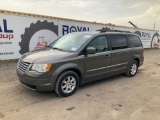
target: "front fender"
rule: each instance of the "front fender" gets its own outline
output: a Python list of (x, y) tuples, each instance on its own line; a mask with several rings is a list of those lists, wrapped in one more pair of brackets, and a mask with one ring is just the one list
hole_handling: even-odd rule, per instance
[(52, 73), (51, 77), (51, 81), (54, 87), (55, 85), (57, 80), (60, 74), (67, 70), (75, 69), (79, 71), (81, 74), (82, 80), (84, 75), (84, 74), (83, 70), (84, 71), (83, 69), (84, 68), (75, 63), (68, 63), (60, 66)]

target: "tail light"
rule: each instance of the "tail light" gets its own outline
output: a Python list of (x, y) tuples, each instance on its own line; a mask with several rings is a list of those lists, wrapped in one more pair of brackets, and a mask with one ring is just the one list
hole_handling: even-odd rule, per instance
[(142, 49), (142, 55), (144, 58), (144, 49)]

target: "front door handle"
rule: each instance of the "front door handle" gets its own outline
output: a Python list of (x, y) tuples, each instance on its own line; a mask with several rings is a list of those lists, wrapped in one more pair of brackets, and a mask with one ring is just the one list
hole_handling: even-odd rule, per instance
[(109, 53), (108, 55), (105, 55), (102, 57), (106, 58), (111, 56)]

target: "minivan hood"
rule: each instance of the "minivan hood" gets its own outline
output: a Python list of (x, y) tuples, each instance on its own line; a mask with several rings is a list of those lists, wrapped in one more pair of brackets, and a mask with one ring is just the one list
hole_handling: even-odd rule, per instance
[(33, 62), (43, 63), (53, 60), (54, 60), (67, 57), (73, 54), (73, 53), (61, 51), (50, 48), (45, 48), (41, 49), (33, 51), (26, 53), (22, 56), (23, 61), (27, 62), (31, 62), (35, 63)]

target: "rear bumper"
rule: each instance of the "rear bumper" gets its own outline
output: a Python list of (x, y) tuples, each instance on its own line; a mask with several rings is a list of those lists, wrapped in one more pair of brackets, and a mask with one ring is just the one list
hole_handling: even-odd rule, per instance
[(54, 90), (54, 85), (51, 83), (49, 78), (44, 78), (46, 79), (42, 78), (44, 79), (38, 78), (34, 78), (28, 75), (24, 74), (21, 74), (17, 69), (17, 74), (20, 82), (26, 87), (32, 90), (37, 91), (50, 91)]
[(139, 67), (143, 65), (143, 62), (140, 62)]

